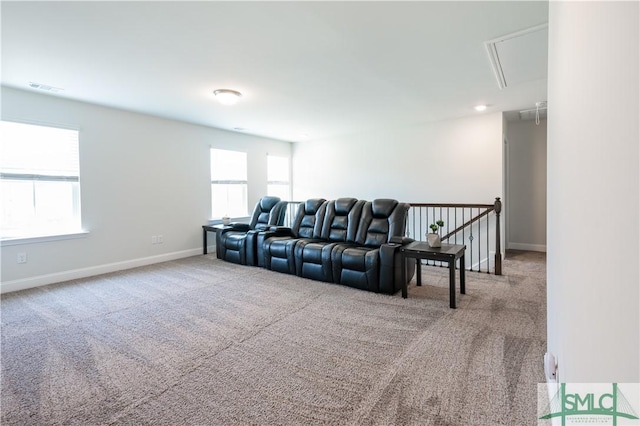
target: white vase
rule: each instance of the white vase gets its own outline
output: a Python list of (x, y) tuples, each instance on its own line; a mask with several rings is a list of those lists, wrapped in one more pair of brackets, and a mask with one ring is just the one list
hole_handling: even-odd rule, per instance
[(222, 218), (222, 222), (224, 226), (229, 225), (231, 221), (230, 217), (226, 216), (225, 216), (223, 217)]
[(427, 233), (426, 236), (427, 238), (427, 242), (430, 247), (436, 248), (441, 247), (441, 240), (439, 234), (435, 233)]

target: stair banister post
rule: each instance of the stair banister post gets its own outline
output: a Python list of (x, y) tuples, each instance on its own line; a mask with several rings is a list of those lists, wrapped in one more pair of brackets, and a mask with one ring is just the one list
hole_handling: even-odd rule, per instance
[(500, 223), (500, 216), (502, 205), (500, 197), (496, 197), (494, 204), (494, 209), (496, 217), (496, 241), (495, 248), (496, 246), (495, 261), (495, 275), (502, 275), (502, 263), (501, 246)]

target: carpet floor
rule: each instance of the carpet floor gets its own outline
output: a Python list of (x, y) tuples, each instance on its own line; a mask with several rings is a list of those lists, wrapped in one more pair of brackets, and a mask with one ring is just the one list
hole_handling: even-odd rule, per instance
[(536, 425), (537, 383), (544, 381), (542, 359), (546, 345), (545, 254), (521, 252), (504, 259), (504, 276), (467, 272), (467, 295), (458, 295), (458, 310), (448, 309), (448, 271), (441, 267), (422, 267), (423, 287), (409, 286), (409, 298), (377, 294), (220, 261), (210, 254), (2, 295), (1, 305), (1, 424), (6, 425), (237, 425), (377, 424), (464, 425)]

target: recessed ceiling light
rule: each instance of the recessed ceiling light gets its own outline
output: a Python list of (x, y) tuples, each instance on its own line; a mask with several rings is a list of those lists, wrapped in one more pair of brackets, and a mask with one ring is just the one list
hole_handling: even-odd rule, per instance
[(240, 92), (234, 90), (226, 89), (218, 89), (213, 92), (216, 97), (219, 101), (221, 103), (225, 105), (232, 105), (236, 103), (242, 95)]
[(478, 105), (474, 107), (475, 110), (479, 112), (485, 111), (487, 109), (487, 105)]

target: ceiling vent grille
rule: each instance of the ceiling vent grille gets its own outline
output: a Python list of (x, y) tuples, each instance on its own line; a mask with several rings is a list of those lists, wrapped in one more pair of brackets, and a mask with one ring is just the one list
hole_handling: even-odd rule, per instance
[(53, 93), (57, 93), (63, 91), (64, 89), (51, 86), (34, 82), (29, 82), (29, 86), (32, 88), (40, 90), (48, 91)]
[(546, 78), (547, 74), (548, 30), (548, 24), (545, 23), (484, 42), (489, 59), (500, 89), (523, 82)]

